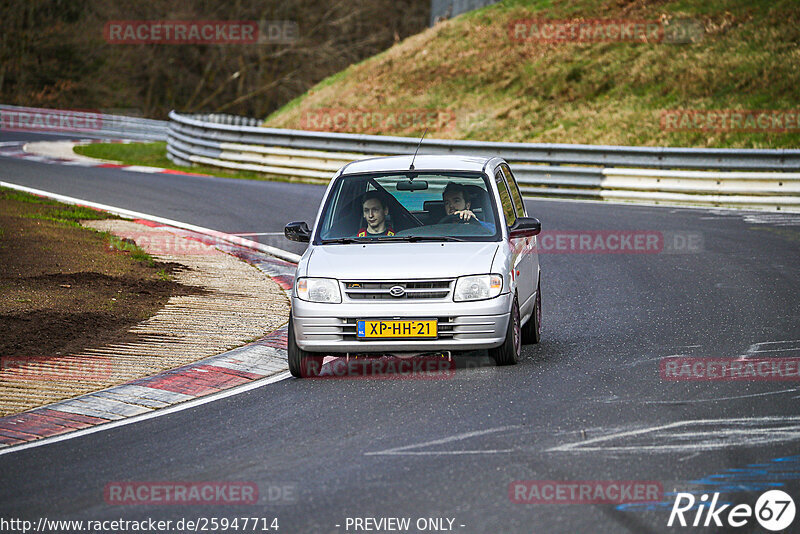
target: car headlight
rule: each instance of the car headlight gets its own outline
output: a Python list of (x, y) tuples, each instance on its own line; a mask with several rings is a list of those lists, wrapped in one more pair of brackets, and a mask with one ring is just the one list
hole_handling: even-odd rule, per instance
[(454, 292), (454, 302), (489, 299), (497, 296), (502, 292), (503, 280), (502, 276), (495, 274), (489, 274), (485, 275), (465, 276), (457, 279)]
[(337, 280), (326, 278), (298, 278), (296, 285), (296, 293), (299, 299), (311, 302), (328, 303), (342, 303), (341, 294)]

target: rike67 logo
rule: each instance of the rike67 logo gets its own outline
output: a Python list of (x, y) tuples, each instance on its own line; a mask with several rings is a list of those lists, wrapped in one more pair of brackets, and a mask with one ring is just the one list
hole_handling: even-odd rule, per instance
[(714, 493), (710, 500), (708, 494), (703, 494), (697, 500), (694, 494), (688, 493), (678, 493), (670, 514), (667, 526), (718, 527), (742, 527), (749, 524), (754, 517), (761, 527), (770, 531), (783, 531), (791, 525), (795, 517), (796, 511), (795, 504), (791, 496), (780, 490), (771, 490), (762, 494), (757, 500), (754, 508), (747, 504), (740, 504), (733, 506), (729, 504), (719, 504), (720, 493)]

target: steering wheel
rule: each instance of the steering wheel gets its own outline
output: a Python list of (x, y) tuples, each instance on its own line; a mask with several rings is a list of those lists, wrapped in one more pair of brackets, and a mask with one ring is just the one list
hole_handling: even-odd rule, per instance
[(439, 224), (480, 224), (477, 218), (473, 217), (465, 221), (466, 220), (461, 219), (460, 215), (454, 214), (450, 214), (452, 215), (447, 215), (441, 219), (438, 223)]

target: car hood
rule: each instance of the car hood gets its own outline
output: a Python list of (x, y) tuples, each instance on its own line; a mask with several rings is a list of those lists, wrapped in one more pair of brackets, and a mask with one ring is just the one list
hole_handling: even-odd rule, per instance
[(487, 273), (491, 272), (492, 261), (499, 246), (497, 242), (431, 242), (427, 243), (387, 243), (330, 245), (316, 246), (307, 262), (307, 276), (316, 277), (327, 277), (345, 280), (393, 280), (435, 278), (452, 278), (465, 275)]

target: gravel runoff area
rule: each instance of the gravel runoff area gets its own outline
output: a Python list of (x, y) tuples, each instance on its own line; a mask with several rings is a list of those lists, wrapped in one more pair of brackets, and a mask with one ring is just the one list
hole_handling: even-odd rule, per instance
[(207, 244), (170, 233), (165, 227), (155, 227), (124, 220), (84, 221), (85, 226), (112, 233), (124, 239), (131, 239), (158, 261), (178, 263), (183, 267), (173, 270), (174, 281), (202, 289), (195, 294), (171, 297), (165, 306), (155, 315), (133, 327), (128, 333), (135, 335), (134, 341), (107, 345), (64, 356), (52, 357), (45, 361), (21, 361), (12, 369), (3, 369), (0, 385), (0, 415), (9, 415), (120, 384), (193, 362), (235, 348), (275, 330), (287, 321), (289, 307), (287, 297), (279, 285), (255, 267)]
[(115, 161), (89, 157), (78, 154), (74, 151), (74, 147), (83, 143), (74, 141), (41, 141), (26, 143), (23, 148), (25, 152), (39, 156), (92, 163), (117, 163)]

